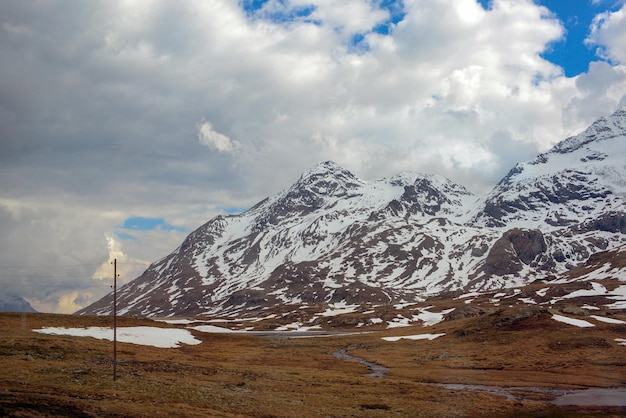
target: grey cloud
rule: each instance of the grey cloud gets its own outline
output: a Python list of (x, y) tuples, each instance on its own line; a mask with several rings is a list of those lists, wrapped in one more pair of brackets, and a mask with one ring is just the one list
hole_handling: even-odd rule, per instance
[[(99, 223), (88, 217), (81, 219), (76, 217), (75, 212), (56, 205), (32, 207), (4, 201), (0, 203), (0, 228), (4, 234), (0, 243), (0, 281), (3, 294), (15, 294), (50, 304), (49, 308), (57, 304), (59, 295), (69, 288), (80, 288), (80, 291), (92, 292), (95, 284), (90, 282), (90, 277), (96, 265), (108, 256), (103, 248), (104, 238), (99, 229)], [(66, 217), (71, 213), (71, 218)]]
[(563, 117), (565, 125), (581, 124), (588, 125), (598, 118), (612, 113), (617, 106), (623, 106), (626, 93), (626, 66), (612, 66), (605, 62), (591, 62), (587, 73), (580, 74), (576, 80), (576, 86), (579, 93), (564, 107)]

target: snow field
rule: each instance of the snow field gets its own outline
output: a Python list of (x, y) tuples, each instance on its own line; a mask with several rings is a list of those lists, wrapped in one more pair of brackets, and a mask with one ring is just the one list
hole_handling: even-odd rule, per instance
[(440, 333), (442, 334), (422, 334), (402, 336), (398, 336), (382, 337), (383, 340), (393, 342), (398, 341), (402, 339), (417, 340), (422, 340), (426, 339), (430, 341), (437, 338), (445, 335), (445, 333)]
[(560, 322), (579, 327), (583, 328), (588, 327), (594, 327), (595, 325), (589, 322), (584, 320), (576, 319), (560, 315), (553, 315), (552, 318), (553, 319)]
[[(117, 341), (132, 344), (152, 346), (160, 348), (178, 348), (181, 344), (196, 345), (202, 342), (195, 338), (189, 330), (174, 328), (168, 328), (148, 327), (142, 326), (140, 327), (123, 327), (117, 328)], [(71, 328), (57, 327), (45, 327), (41, 329), (33, 331), (38, 333), (52, 335), (64, 335), (86, 337), (90, 337), (98, 339), (103, 339), (113, 341), (113, 328), (103, 327)]]

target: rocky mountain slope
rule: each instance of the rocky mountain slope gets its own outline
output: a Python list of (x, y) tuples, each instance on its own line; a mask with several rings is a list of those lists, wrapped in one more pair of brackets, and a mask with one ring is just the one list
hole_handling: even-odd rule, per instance
[[(522, 286), (532, 282), (557, 280), (588, 261), (593, 254), (620, 248), (626, 241), (626, 110), (598, 120), (583, 133), (565, 140), (533, 160), (516, 166), (488, 195), (480, 198), (442, 176), (406, 173), (375, 181), (364, 181), (332, 162), (323, 162), (304, 174), (292, 187), (262, 201), (242, 214), (216, 217), (190, 234), (176, 251), (151, 265), (142, 275), (118, 290), (118, 313), (145, 316), (213, 316), (260, 317), (304, 311), (323, 315), (327, 310), (350, 306), (365, 310), (375, 306), (422, 301), (448, 292), (474, 292)], [(84, 314), (111, 314), (112, 294), (78, 312)]]

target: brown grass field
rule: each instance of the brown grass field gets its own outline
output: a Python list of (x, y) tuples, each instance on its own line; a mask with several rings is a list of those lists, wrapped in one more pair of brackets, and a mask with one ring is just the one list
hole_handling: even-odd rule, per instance
[[(626, 407), (608, 406), (555, 406), (550, 402), (556, 395), (534, 391), (516, 390), (514, 399), (488, 392), (446, 388), (433, 383), (487, 385), (491, 386), (574, 389), (626, 386), (626, 347), (616, 344), (615, 338), (626, 338), (626, 326), (606, 324), (583, 329), (553, 321), (546, 313), (516, 321), (513, 308), (478, 317), (443, 322), (431, 327), (406, 327), (361, 334), (313, 338), (280, 338), (192, 332), (203, 344), (166, 349), (118, 342), (118, 379), (112, 379), (112, 342), (85, 337), (45, 335), (31, 331), (46, 326), (80, 327), (93, 326), (111, 326), (112, 318), (40, 314), (0, 314), (0, 416), (25, 417), (75, 416), (82, 417), (475, 417), (481, 416), (552, 417), (587, 416), (626, 416)], [(391, 369), (383, 378), (368, 377), (368, 368), (357, 361), (337, 359), (334, 353), (341, 350)], [(443, 337), (432, 340), (383, 341), (380, 337), (417, 334), (422, 333), (446, 333)], [(147, 320), (118, 318), (118, 326), (145, 325), (163, 327), (170, 325)]]

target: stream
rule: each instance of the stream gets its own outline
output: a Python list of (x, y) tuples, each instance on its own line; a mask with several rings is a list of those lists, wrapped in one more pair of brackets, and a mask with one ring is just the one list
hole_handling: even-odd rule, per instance
[[(485, 392), (505, 397), (509, 400), (541, 400), (548, 401), (557, 406), (576, 405), (615, 406), (626, 406), (626, 387), (609, 388), (565, 389), (544, 388), (536, 387), (505, 387), (481, 385), (426, 383), (432, 385), (441, 387), (450, 390), (463, 390)], [(367, 377), (382, 378), (391, 370), (376, 363), (370, 362), (360, 357), (350, 355), (344, 347), (333, 353), (338, 360), (353, 360), (365, 365), (371, 372)]]
[(370, 362), (360, 357), (358, 357), (347, 354), (346, 349), (343, 348), (332, 354), (338, 359), (343, 360), (352, 360), (357, 361), (365, 366), (373, 372), (366, 376), (376, 378), (380, 378), (384, 377), (386, 373), (390, 372), (390, 369), (380, 365), (376, 363)]

